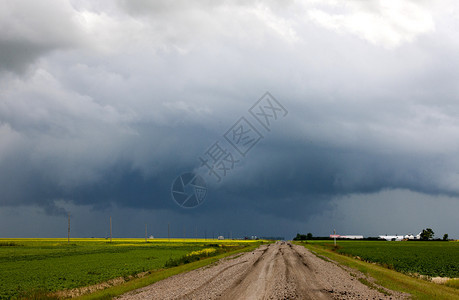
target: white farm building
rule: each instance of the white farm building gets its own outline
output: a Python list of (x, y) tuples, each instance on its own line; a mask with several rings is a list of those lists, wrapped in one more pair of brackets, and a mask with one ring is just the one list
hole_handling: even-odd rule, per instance
[(420, 234), (422, 233), (420, 233), (415, 236), (413, 234), (403, 235), (380, 235), (379, 238), (382, 239), (389, 241), (393, 241), (412, 240), (419, 240), (420, 238)]

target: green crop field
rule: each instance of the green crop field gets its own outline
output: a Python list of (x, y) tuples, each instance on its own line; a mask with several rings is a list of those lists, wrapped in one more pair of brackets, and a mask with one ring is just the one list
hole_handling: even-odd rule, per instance
[[(69, 245), (66, 239), (0, 239), (0, 299), (7, 299), (27, 295), (35, 291), (51, 292), (91, 285), (119, 277), (125, 277), (146, 271), (156, 270), (176, 264), (183, 257), (191, 252), (206, 249), (202, 253), (208, 254), (217, 253), (246, 246), (249, 242), (203, 240), (150, 240), (146, 243), (144, 239), (114, 239), (112, 243), (104, 239), (72, 239)], [(217, 252), (209, 248), (216, 248)]]
[[(399, 242), (377, 241), (340, 241), (337, 242), (338, 247), (335, 251), (341, 254), (360, 257), (363, 260), (377, 263), (404, 273), (427, 275), (434, 277), (446, 277), (455, 278), (459, 277), (459, 242), (443, 242), (415, 241)], [(333, 249), (333, 241), (309, 241), (311, 243)]]

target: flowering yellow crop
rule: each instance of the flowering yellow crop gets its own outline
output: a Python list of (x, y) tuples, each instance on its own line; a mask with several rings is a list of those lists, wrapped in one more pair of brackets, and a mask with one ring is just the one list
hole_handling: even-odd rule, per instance
[(217, 251), (216, 250), (215, 248), (204, 248), (204, 249), (197, 251), (193, 251), (187, 254), (187, 256), (199, 256), (204, 254), (204, 255), (208, 256), (213, 253)]

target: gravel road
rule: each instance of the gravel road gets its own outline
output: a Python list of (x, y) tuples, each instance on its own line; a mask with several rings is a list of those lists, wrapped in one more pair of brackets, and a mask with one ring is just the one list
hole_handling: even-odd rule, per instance
[(186, 273), (173, 276), (149, 286), (122, 295), (119, 299), (403, 299), (407, 296), (396, 292), (386, 290), (384, 294), (375, 289), (375, 285), (371, 288), (367, 285), (360, 282), (372, 281), (359, 272), (339, 265), (336, 263), (319, 258), (304, 247), (283, 242), (267, 245), (263, 245), (254, 251), (223, 259), (212, 265)]

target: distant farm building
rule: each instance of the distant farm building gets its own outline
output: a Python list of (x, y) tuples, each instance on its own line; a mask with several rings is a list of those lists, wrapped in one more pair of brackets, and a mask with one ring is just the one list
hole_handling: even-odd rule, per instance
[(389, 241), (394, 241), (413, 240), (419, 240), (421, 239), (420, 234), (422, 233), (420, 233), (415, 236), (413, 234), (403, 235), (380, 235), (379, 238), (382, 239)]
[(333, 237), (340, 239), (362, 239), (364, 238), (363, 235), (330, 235), (330, 238), (335, 238)]

